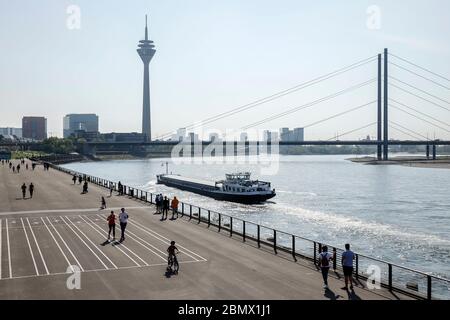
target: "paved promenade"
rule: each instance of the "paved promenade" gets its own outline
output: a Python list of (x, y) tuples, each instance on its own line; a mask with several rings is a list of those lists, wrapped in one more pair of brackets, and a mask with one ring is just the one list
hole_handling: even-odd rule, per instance
[[(394, 295), (385, 290), (370, 291), (359, 286), (352, 295), (341, 289), (344, 282), (332, 277), (329, 281), (331, 291), (326, 294), (322, 288), (321, 274), (305, 261), (294, 262), (264, 250), (259, 249), (182, 219), (161, 221), (159, 215), (154, 215), (154, 207), (132, 199), (114, 194), (109, 198), (109, 191), (90, 184), (88, 194), (81, 194), (81, 185), (73, 183), (68, 175), (54, 170), (44, 171), (42, 166), (37, 166), (35, 171), (26, 170), (24, 165), (19, 173), (12, 173), (7, 166), (0, 166), (0, 299), (340, 299), (399, 299), (401, 295)], [(118, 215), (120, 207), (125, 207), (130, 217), (125, 241), (121, 244), (106, 243), (107, 227), (105, 217), (112, 208)], [(180, 273), (169, 277), (165, 275), (167, 257), (166, 250), (171, 240), (175, 240), (179, 249)], [(66, 272), (78, 267), (80, 271), (80, 289), (67, 289), (67, 279), (74, 274)], [(31, 182), (36, 186), (33, 198), (22, 199), (20, 185)], [(103, 194), (109, 208), (100, 211), (100, 198)], [(120, 228), (116, 228), (116, 237), (120, 237)]]

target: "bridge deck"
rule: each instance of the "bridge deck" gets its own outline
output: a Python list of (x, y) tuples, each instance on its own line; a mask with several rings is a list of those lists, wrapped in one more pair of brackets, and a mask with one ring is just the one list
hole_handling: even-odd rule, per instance
[[(346, 299), (401, 299), (406, 297), (392, 294), (385, 290), (370, 291), (359, 286), (352, 295), (340, 289), (344, 282), (333, 277), (329, 280), (331, 291), (325, 294), (322, 288), (321, 274), (306, 263), (291, 261), (188, 222), (183, 219), (160, 221), (160, 216), (154, 214), (154, 208), (123, 196), (114, 195), (109, 199), (108, 191), (90, 184), (88, 194), (81, 194), (81, 186), (72, 184), (70, 176), (53, 170), (45, 171), (39, 165), (35, 171), (21, 169), (19, 174), (14, 174), (5, 166), (0, 166), (0, 299)], [(105, 216), (111, 208), (117, 212), (122, 206), (127, 208), (130, 218), (125, 242), (117, 245), (106, 242), (106, 225)], [(171, 239), (176, 240), (180, 251), (180, 273), (169, 278), (165, 276), (166, 255), (165, 251)], [(65, 284), (69, 276), (66, 272), (69, 265), (78, 265), (80, 269), (81, 289), (69, 290)], [(22, 199), (20, 185), (32, 182), (36, 187), (33, 199)], [(99, 210), (101, 194), (105, 196), (109, 209)]]

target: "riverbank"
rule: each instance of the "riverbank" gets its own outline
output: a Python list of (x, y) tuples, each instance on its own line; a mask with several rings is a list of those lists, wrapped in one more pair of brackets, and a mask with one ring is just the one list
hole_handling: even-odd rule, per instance
[[(385, 289), (369, 291), (361, 281), (352, 293), (335, 294), (344, 283), (333, 271), (329, 280), (330, 294), (324, 295), (320, 273), (314, 265), (302, 259), (295, 261), (279, 251), (281, 258), (274, 254), (270, 246), (260, 249), (250, 244), (241, 244), (239, 236), (210, 229), (204, 224), (200, 225), (187, 219), (161, 220), (159, 215), (153, 214), (156, 208), (148, 202), (114, 194), (110, 198), (108, 189), (89, 183), (89, 193), (81, 195), (81, 185), (72, 183), (71, 176), (55, 170), (45, 171), (39, 165), (35, 171), (22, 169), (20, 173), (13, 173), (6, 165), (0, 167), (0, 222), (3, 240), (0, 244), (3, 252), (10, 253), (2, 258), (0, 299), (213, 299), (391, 299), (408, 298), (400, 294), (394, 294)], [(105, 211), (113, 210), (117, 211), (124, 206), (130, 216), (125, 243), (105, 242), (106, 234)], [(180, 250), (180, 273), (168, 279), (165, 275), (166, 263), (166, 247), (174, 238)], [(81, 285), (84, 290), (68, 290), (66, 283), (71, 266), (81, 268)], [(34, 182), (35, 193), (32, 199), (27, 196), (22, 200), (19, 186), (24, 182)], [(101, 195), (106, 198), (108, 209), (103, 211), (98, 208)]]
[(366, 156), (366, 157), (349, 158), (345, 159), (352, 162), (365, 164), (370, 165), (399, 165), (411, 167), (428, 168), (433, 168), (450, 169), (450, 156), (439, 156), (436, 160), (428, 159), (423, 156), (401, 156), (393, 157), (386, 161), (381, 161), (374, 157), (370, 157)]

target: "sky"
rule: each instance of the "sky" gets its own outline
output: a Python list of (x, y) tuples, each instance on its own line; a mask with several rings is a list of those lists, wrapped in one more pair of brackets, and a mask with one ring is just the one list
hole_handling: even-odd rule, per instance
[[(149, 14), (149, 37), (154, 41), (156, 53), (150, 65), (150, 88), (153, 138), (251, 102), (381, 53), (384, 49), (450, 79), (450, 44), (448, 40), (450, 3), (444, 0), (352, 1), (248, 0), (169, 0), (163, 1), (65, 0), (0, 0), (0, 127), (20, 127), (22, 116), (46, 116), (49, 136), (62, 136), (63, 116), (70, 113), (97, 113), (101, 132), (141, 132), (143, 65), (136, 51), (138, 41), (144, 38), (144, 15)], [(392, 57), (392, 61), (434, 81), (429, 81), (392, 65), (388, 66), (390, 75), (425, 92), (418, 91), (394, 80), (389, 81), (433, 101), (428, 102), (394, 87), (390, 89), (390, 97), (429, 116), (426, 123), (390, 105), (389, 115), (397, 128), (390, 130), (392, 138), (412, 139), (397, 129), (404, 127), (424, 136), (450, 139), (450, 82)], [(255, 128), (277, 130), (282, 127), (306, 127), (305, 140), (328, 139), (376, 121), (376, 103), (314, 126), (308, 125), (376, 99), (376, 82), (362, 88), (266, 123)], [(247, 125), (340, 91), (376, 77), (377, 66), (375, 61), (340, 76), (205, 126), (203, 133), (239, 130)], [(345, 140), (377, 135), (373, 125), (346, 135)]]

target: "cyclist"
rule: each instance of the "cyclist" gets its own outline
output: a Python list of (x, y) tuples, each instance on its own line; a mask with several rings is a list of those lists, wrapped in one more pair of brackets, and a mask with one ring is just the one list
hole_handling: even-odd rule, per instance
[(177, 247), (175, 245), (175, 241), (171, 241), (171, 243), (167, 250), (168, 254), (169, 254), (168, 259), (168, 268), (171, 268), (172, 266), (172, 265), (176, 268), (175, 272), (177, 271), (178, 267), (178, 263), (176, 255), (176, 253), (179, 253), (179, 251)]

